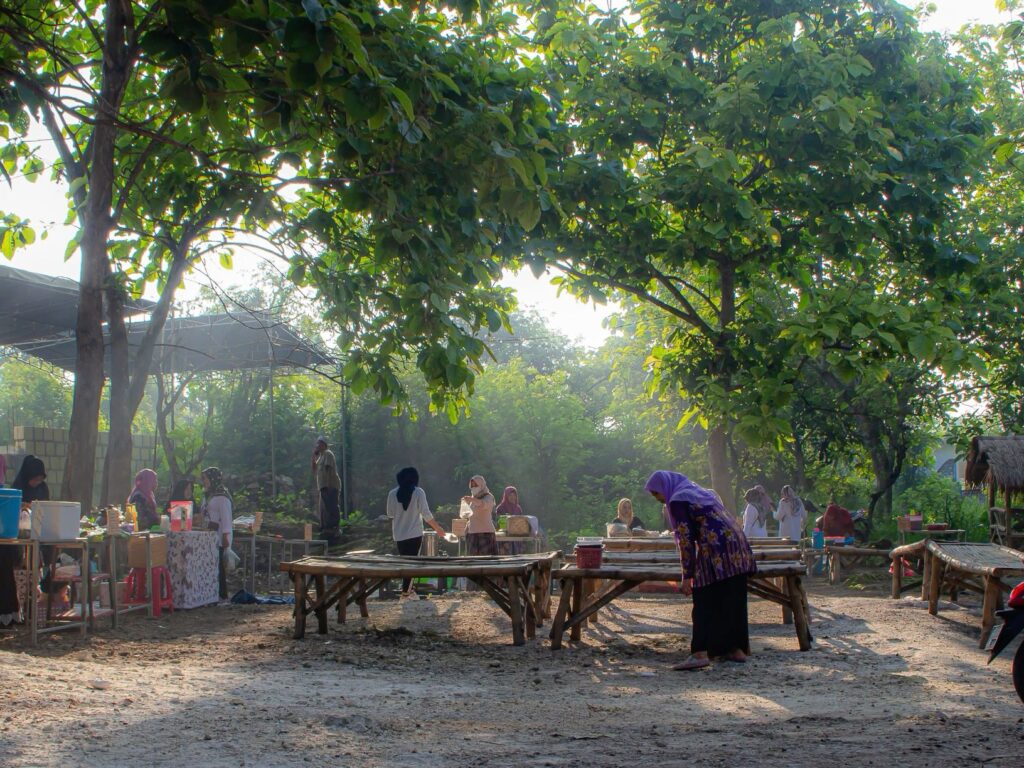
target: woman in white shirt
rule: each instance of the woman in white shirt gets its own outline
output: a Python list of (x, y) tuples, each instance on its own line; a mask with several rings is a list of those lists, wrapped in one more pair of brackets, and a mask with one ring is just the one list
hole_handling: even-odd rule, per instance
[[(411, 466), (398, 471), (396, 478), (398, 486), (390, 491), (387, 498), (386, 514), (392, 521), (392, 532), (399, 555), (408, 556), (418, 556), (424, 531), (423, 526), (424, 521), (441, 537), (445, 537), (445, 532), (435, 520), (429, 508), (425, 492), (418, 485), (419, 480), (418, 471)], [(402, 597), (412, 597), (416, 594), (411, 588), (412, 578), (405, 578), (402, 583)]]
[(743, 515), (743, 530), (748, 539), (754, 537), (767, 537), (767, 532), (766, 522), (767, 518), (767, 514), (756, 505), (759, 499), (759, 492), (755, 489), (749, 489), (745, 494), (745, 499), (747, 503)]
[(219, 563), (218, 575), (220, 599), (227, 599), (226, 571), (224, 562), (225, 554), (231, 547), (233, 539), (233, 513), (231, 495), (224, 485), (222, 472), (216, 467), (209, 467), (201, 472), (201, 479), (204, 490), (204, 500), (202, 508), (209, 530), (214, 530), (218, 533)]
[(808, 514), (802, 501), (794, 492), (790, 485), (785, 485), (781, 491), (781, 497), (774, 518), (779, 521), (779, 536), (799, 542), (803, 535), (804, 522)]

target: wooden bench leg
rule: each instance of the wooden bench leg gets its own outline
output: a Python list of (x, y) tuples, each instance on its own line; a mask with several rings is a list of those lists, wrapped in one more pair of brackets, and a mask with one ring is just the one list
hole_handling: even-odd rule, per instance
[[(792, 625), (794, 620), (793, 613), (791, 607), (784, 603), (782, 606), (782, 621), (784, 625)], [(788, 577), (779, 577), (775, 580), (778, 588), (782, 593), (791, 599), (791, 596), (788, 591)]]
[(928, 609), (929, 614), (933, 615), (937, 614), (943, 575), (943, 561), (938, 557), (932, 555), (930, 558), (930, 566), (928, 569), (929, 574)]
[(523, 606), (523, 611), (525, 626), (525, 633), (526, 639), (532, 639), (535, 637), (537, 624), (535, 608), (531, 599), (528, 579), (528, 575), (525, 580), (516, 577), (518, 597)]
[(318, 634), (327, 634), (328, 630), (327, 615), (327, 610), (321, 604), (326, 591), (326, 577), (322, 574), (316, 574), (315, 579), (316, 600), (319, 607), (315, 610), (318, 624)]
[(810, 649), (811, 643), (808, 621), (808, 616), (805, 610), (805, 602), (801, 580), (799, 576), (787, 576), (786, 581), (786, 591), (790, 599), (791, 610), (795, 624), (800, 651), (806, 651)]
[[(585, 583), (584, 593), (585, 597), (588, 602), (599, 589), (603, 583), (602, 580), (596, 579), (587, 579)], [(597, 624), (599, 619), (599, 612), (595, 611), (589, 618), (588, 620), (590, 624)]]
[(557, 650), (561, 648), (563, 634), (566, 621), (570, 608), (570, 603), (572, 592), (572, 586), (570, 580), (566, 579), (560, 579), (560, 598), (558, 606), (555, 612), (549, 636), (552, 650)]
[[(583, 579), (573, 579), (572, 588), (572, 595), (571, 614), (574, 615), (582, 610), (584, 588)], [(572, 641), (580, 641), (582, 630), (581, 624), (575, 624), (570, 631), (570, 637)]]
[(519, 579), (515, 576), (511, 576), (507, 578), (509, 597), (510, 616), (512, 624), (513, 644), (517, 646), (525, 644), (523, 608), (519, 591)]
[(295, 623), (295, 628), (293, 634), (293, 639), (302, 639), (305, 633), (306, 617), (307, 589), (305, 575), (301, 573), (294, 573), (293, 578), (295, 603), (294, 607)]
[(904, 564), (901, 556), (891, 559), (892, 576), (891, 599), (899, 599), (902, 592), (902, 579)]
[(358, 602), (361, 618), (369, 618), (367, 603), (366, 587), (367, 585), (366, 579), (359, 579), (358, 590), (360, 591), (361, 597)]
[(922, 555), (922, 573), (921, 596), (921, 600), (925, 601), (930, 599), (930, 587), (932, 567), (932, 560), (933, 556), (929, 550), (925, 549)]
[(995, 623), (995, 614), (1001, 597), (1000, 580), (992, 576), (986, 576), (983, 600), (981, 632), (979, 647), (984, 648)]
[(841, 580), (841, 572), (842, 558), (839, 553), (834, 552), (829, 555), (829, 583), (834, 585)]

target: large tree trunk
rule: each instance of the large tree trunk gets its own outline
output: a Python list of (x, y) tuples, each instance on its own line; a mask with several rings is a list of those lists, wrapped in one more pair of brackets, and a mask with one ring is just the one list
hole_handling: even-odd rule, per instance
[(712, 488), (719, 494), (727, 509), (734, 512), (732, 474), (727, 453), (727, 429), (725, 425), (716, 425), (709, 428), (707, 437), (708, 455), (711, 477)]
[(157, 342), (163, 331), (174, 295), (182, 277), (187, 261), (185, 255), (188, 245), (184, 244), (175, 250), (167, 280), (151, 316), (133, 361), (130, 356), (125, 318), (123, 291), (112, 282), (107, 291), (112, 367), (110, 375), (110, 433), (104, 465), (102, 503), (115, 503), (119, 499), (127, 496), (132, 486), (132, 424), (144, 394)]
[(124, 297), (119, 287), (112, 284), (107, 287), (109, 340), (111, 351), (111, 369), (109, 373), (110, 388), (109, 397), (109, 434), (102, 481), (101, 504), (111, 504), (127, 498), (130, 492), (132, 444), (131, 425), (132, 420), (128, 392), (130, 382), (127, 334), (123, 311)]
[(86, 510), (92, 506), (99, 410), (104, 377), (103, 364), (104, 345), (102, 336), (103, 284), (107, 272), (108, 256), (107, 245), (112, 226), (111, 209), (115, 176), (115, 144), (118, 133), (116, 119), (132, 69), (125, 36), (131, 6), (119, 0), (108, 0), (105, 7), (102, 82), (96, 104), (97, 118), (89, 141), (88, 194), (81, 217), (82, 231), (80, 250), (82, 259), (79, 304), (76, 325), (76, 357), (75, 382), (65, 475), (61, 494), (65, 499), (79, 501)]

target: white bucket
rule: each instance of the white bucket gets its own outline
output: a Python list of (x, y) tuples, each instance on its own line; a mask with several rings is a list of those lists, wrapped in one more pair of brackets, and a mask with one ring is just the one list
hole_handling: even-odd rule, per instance
[(32, 502), (32, 538), (44, 541), (64, 541), (78, 539), (80, 530), (81, 507), (78, 502), (60, 501), (37, 501)]

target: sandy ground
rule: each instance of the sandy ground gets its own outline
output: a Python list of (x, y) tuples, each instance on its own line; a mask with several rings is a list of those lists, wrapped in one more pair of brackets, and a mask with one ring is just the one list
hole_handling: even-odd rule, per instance
[[(1024, 708), (1011, 687), (1008, 656), (988, 666), (976, 645), (978, 605), (944, 605), (940, 617), (930, 617), (918, 599), (885, 599), (881, 580), (865, 592), (810, 583), (815, 647), (800, 654), (792, 627), (781, 625), (778, 607), (751, 599), (752, 658), (746, 665), (724, 664), (689, 674), (667, 671), (689, 645), (689, 605), (673, 595), (621, 600), (576, 647), (551, 652), (544, 631), (524, 647), (512, 647), (506, 617), (481, 595), (456, 595), (410, 603), (370, 603), (371, 618), (330, 625), (330, 634), (293, 641), (290, 606), (231, 606), (182, 612), (152, 620), (138, 614), (126, 618), (116, 634), (107, 629), (83, 640), (66, 633), (45, 638), (37, 649), (26, 648), (17, 637), (0, 638), (0, 766), (358, 766), (603, 766), (644, 765), (761, 766), (1024, 766)], [(94, 680), (110, 681), (106, 691), (89, 687)]]

